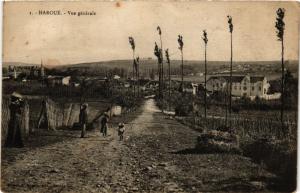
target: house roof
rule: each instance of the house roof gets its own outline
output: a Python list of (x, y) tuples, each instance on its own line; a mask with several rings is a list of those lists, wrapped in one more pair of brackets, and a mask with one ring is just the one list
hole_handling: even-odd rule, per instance
[(61, 76), (56, 76), (50, 75), (46, 78), (51, 79), (61, 79), (65, 77)]
[[(265, 77), (263, 76), (250, 76), (250, 81), (251, 83), (255, 83), (261, 81), (263, 81)], [(221, 79), (221, 78), (227, 81), (228, 83), (230, 80), (230, 76), (212, 76), (207, 80), (212, 80)], [(232, 76), (232, 82), (238, 82), (240, 83), (246, 76)]]
[(214, 80), (222, 78), (222, 76), (212, 76), (206, 81), (210, 80)]
[(48, 79), (59, 79), (70, 78), (70, 76), (54, 76), (50, 75), (49, 74)]
[[(212, 76), (207, 80), (211, 80), (224, 79), (224, 80), (229, 82), (230, 80), (230, 76)], [(232, 82), (241, 82), (244, 78), (246, 76), (232, 76)]]
[(265, 77), (261, 76), (254, 76), (250, 78), (250, 82), (253, 83), (260, 82), (258, 81), (263, 81)]
[(188, 88), (192, 89), (193, 87), (197, 87), (198, 85), (199, 84), (191, 83), (188, 82), (183, 84), (184, 86), (184, 88)]
[[(245, 77), (246, 76), (232, 76), (232, 82), (241, 82)], [(229, 83), (230, 79), (230, 76), (224, 76), (224, 77)]]

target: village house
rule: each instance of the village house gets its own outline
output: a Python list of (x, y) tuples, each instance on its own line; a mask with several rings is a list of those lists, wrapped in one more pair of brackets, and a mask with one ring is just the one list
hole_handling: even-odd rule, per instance
[(118, 75), (114, 75), (113, 78), (115, 80), (119, 80), (121, 77)]
[(21, 73), (22, 72), (17, 72), (16, 68), (9, 68), (8, 75), (10, 78), (16, 80), (14, 79), (18, 79), (17, 78)]
[[(268, 92), (270, 85), (268, 82), (266, 77), (260, 76), (255, 76), (245, 75), (243, 76), (232, 76), (232, 95), (236, 97), (243, 97), (241, 96), (252, 98), (250, 99), (255, 99), (255, 97), (257, 97), (265, 99), (275, 99), (277, 98), (281, 96), (277, 94), (276, 93), (276, 97), (272, 95), (272, 96), (268, 95)], [(229, 84), (230, 78), (229, 76), (211, 76), (207, 81), (207, 91), (211, 92), (220, 91), (224, 91), (229, 88)]]
[(193, 93), (191, 94), (196, 95), (198, 92), (198, 84), (194, 83), (187, 83), (189, 84), (184, 84), (183, 91), (189, 93)]
[(67, 77), (61, 76), (51, 76), (51, 75), (47, 77), (48, 84), (51, 86), (60, 85), (66, 85), (66, 86), (70, 85), (70, 82), (71, 76), (65, 76)]
[(6, 75), (12, 79), (16, 80), (17, 79), (21, 76), (27, 79), (44, 79), (45, 75), (45, 69), (42, 63), (40, 67), (36, 66), (9, 66), (8, 69), (7, 73), (4, 75)]
[(157, 81), (149, 80), (151, 81), (149, 81), (142, 85), (141, 89), (145, 91), (146, 90), (152, 90), (158, 88), (159, 85)]

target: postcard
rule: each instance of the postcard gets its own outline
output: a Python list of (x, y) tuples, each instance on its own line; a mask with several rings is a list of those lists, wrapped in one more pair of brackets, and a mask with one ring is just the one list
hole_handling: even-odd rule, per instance
[(295, 1), (167, 1), (7, 1), (3, 3), (3, 46), (1, 116), (1, 191), (6, 192), (218, 192), (296, 192), (297, 180), (297, 153), (299, 50), (299, 3)]

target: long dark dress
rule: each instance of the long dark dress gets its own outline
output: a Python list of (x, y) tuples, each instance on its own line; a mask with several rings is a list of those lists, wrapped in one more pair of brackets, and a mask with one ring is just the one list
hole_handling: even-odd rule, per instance
[(9, 107), (10, 111), (10, 120), (8, 126), (8, 133), (7, 138), (5, 143), (5, 147), (22, 147), (24, 146), (21, 134), (21, 122), (22, 118), (21, 113), (21, 105), (16, 103), (11, 103)]
[(84, 108), (80, 110), (79, 119), (79, 120), (81, 127), (82, 130), (81, 135), (82, 139), (85, 135), (86, 131), (86, 126), (88, 122), (88, 119), (87, 110), (88, 109)]

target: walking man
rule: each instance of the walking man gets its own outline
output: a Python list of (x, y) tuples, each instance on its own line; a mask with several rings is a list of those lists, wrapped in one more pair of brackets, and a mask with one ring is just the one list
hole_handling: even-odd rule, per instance
[(101, 124), (101, 132), (103, 133), (103, 137), (106, 137), (107, 135), (107, 124), (109, 116), (108, 116), (107, 112), (104, 112), (103, 119), (102, 117)]
[(82, 129), (81, 134), (81, 138), (84, 138), (86, 131), (86, 126), (88, 122), (88, 118), (87, 111), (88, 104), (83, 104), (83, 106), (82, 104), (80, 108), (79, 121)]

